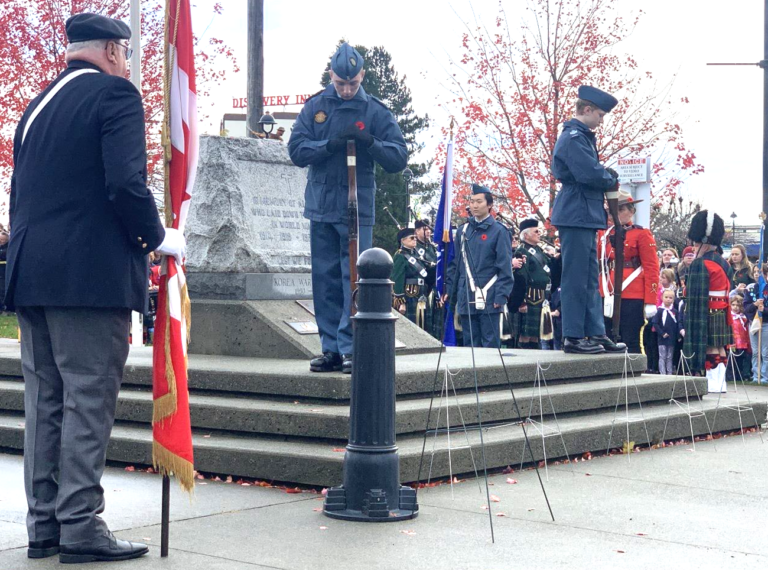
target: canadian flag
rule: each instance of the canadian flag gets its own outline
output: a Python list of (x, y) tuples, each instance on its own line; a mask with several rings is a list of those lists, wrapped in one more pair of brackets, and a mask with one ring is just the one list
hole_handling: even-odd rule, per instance
[[(190, 321), (190, 305), (183, 268), (178, 266), (173, 257), (164, 257), (159, 288), (153, 352), (153, 463), (160, 473), (175, 475), (184, 489), (191, 491), (194, 485), (194, 471), (187, 370), (187, 346)], [(193, 189), (198, 158), (198, 131), (194, 51), (189, 0), (167, 0), (166, 14), (165, 95), (165, 123), (164, 128), (166, 195), (166, 224), (183, 232)]]

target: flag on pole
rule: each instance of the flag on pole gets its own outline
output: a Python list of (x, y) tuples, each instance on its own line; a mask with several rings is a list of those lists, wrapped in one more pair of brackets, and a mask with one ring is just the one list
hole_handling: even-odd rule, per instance
[[(436, 289), (437, 294), (441, 296), (446, 292), (444, 285), (445, 276), (444, 272), (455, 256), (451, 223), (452, 210), (453, 162), (453, 141), (452, 136), (447, 145), (446, 162), (441, 188), (441, 194), (434, 234), (439, 240), (437, 244)], [(453, 319), (453, 311), (446, 304), (445, 311), (445, 318), (444, 345), (449, 346), (456, 346), (456, 336)]]
[[(163, 257), (159, 289), (153, 352), (153, 463), (160, 473), (175, 475), (184, 489), (190, 492), (194, 486), (194, 471), (187, 371), (187, 347), (190, 323), (190, 304), (184, 272), (173, 257)], [(165, 203), (166, 227), (173, 227), (183, 232), (194, 182), (198, 156), (197, 106), (193, 40), (189, 0), (167, 0), (165, 32), (166, 46), (164, 74), (165, 117), (163, 129), (163, 141), (165, 164)]]

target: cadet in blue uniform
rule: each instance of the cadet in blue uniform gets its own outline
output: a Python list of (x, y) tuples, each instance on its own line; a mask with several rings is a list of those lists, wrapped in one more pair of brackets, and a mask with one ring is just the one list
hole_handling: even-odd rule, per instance
[(473, 217), (455, 232), (454, 245), (456, 254), (449, 267), (446, 279), (446, 294), (442, 300), (450, 300), (455, 306), (461, 321), (464, 346), (500, 347), (501, 317), (513, 287), (511, 241), (509, 231), (489, 214), (494, 200), (489, 189), (478, 185), (473, 185), (470, 208)]
[(598, 271), (596, 241), (596, 230), (606, 228), (607, 216), (604, 207), (605, 197), (618, 197), (618, 177), (600, 164), (593, 130), (601, 125), (605, 114), (611, 111), (618, 102), (613, 96), (594, 87), (580, 86), (578, 92), (575, 117), (563, 123), (563, 131), (555, 145), (552, 167), (553, 174), (563, 184), (553, 205), (551, 221), (559, 230), (562, 264), (561, 294), (563, 337), (563, 351), (573, 353), (594, 354), (609, 351), (623, 351), (627, 346), (613, 343), (605, 334), (602, 303), (598, 288)]
[[(116, 539), (97, 515), (104, 510), (104, 496), (100, 482), (127, 354), (131, 310), (146, 313), (147, 296), (148, 252), (155, 250), (183, 259), (185, 243), (178, 230), (163, 228), (153, 197), (147, 187), (144, 112), (140, 93), (125, 78), (131, 29), (122, 22), (93, 14), (77, 14), (66, 21), (68, 67), (25, 110), (14, 137), (14, 165), (10, 201), (11, 236), (8, 253), (6, 304), (16, 306), (21, 333), (21, 355), (25, 386), (25, 486), (28, 504), (29, 558), (44, 558), (60, 552), (60, 561), (71, 563), (135, 558), (149, 551), (146, 545)], [(82, 261), (87, 260), (88, 278), (83, 278)]]
[(288, 145), (291, 160), (299, 167), (309, 166), (304, 215), (311, 223), (312, 282), (315, 313), (320, 335), (323, 355), (310, 361), (310, 371), (321, 372), (343, 369), (344, 373), (352, 373), (352, 327), (350, 319), (350, 285), (348, 245), (348, 172), (346, 158), (346, 144), (348, 139), (356, 139), (359, 230), (359, 252), (371, 247), (375, 192), (374, 163), (378, 162), (385, 171), (393, 173), (403, 170), (407, 163), (407, 147), (395, 118), (382, 102), (366, 93), (361, 85), (365, 74), (362, 55), (345, 42), (331, 59), (331, 84), (321, 92), (307, 100), (294, 126)]

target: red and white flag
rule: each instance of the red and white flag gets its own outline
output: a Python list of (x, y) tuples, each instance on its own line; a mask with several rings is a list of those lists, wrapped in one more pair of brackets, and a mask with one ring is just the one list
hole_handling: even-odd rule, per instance
[[(161, 473), (175, 475), (184, 489), (191, 491), (194, 485), (193, 446), (192, 442), (187, 373), (187, 347), (190, 322), (190, 305), (184, 270), (168, 255), (163, 260), (158, 296), (153, 353), (153, 463)], [(198, 134), (196, 88), (193, 40), (189, 0), (167, 0), (166, 17), (165, 94), (165, 120), (163, 136), (165, 151), (166, 225), (184, 231), (198, 160)]]

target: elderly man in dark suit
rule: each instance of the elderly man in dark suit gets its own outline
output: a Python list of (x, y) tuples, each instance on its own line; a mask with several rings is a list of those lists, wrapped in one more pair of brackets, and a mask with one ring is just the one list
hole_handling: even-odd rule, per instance
[[(147, 254), (153, 250), (182, 259), (186, 244), (178, 230), (164, 229), (147, 185), (144, 114), (140, 93), (125, 78), (131, 30), (122, 22), (92, 14), (78, 14), (67, 20), (67, 68), (26, 108), (15, 134), (10, 216), (12, 230), (8, 255), (6, 304), (17, 308), (21, 333), (22, 366), (25, 382), (25, 486), (28, 503), (29, 558), (43, 558), (60, 553), (61, 563), (121, 560), (139, 557), (148, 551), (146, 545), (116, 539), (97, 515), (105, 509), (101, 481), (122, 375), (127, 356), (131, 309), (144, 313), (147, 300)], [(89, 279), (73, 268), (88, 259)]]

